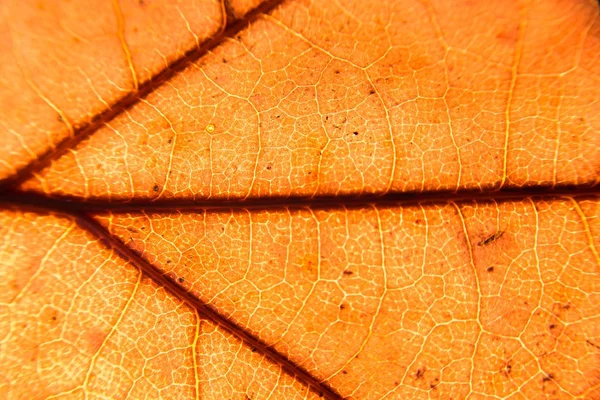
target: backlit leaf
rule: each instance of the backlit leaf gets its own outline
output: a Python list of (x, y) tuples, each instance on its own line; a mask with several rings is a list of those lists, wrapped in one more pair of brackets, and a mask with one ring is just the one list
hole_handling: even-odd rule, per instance
[(414, 399), (571, 398), (600, 399), (600, 133), (600, 11), (597, 2), (571, 0), (478, 2), (464, 1), (371, 0), (315, 1), (201, 0), (27, 1), (0, 3), (0, 312), (0, 398), (124, 398), (289, 399), (293, 398)]

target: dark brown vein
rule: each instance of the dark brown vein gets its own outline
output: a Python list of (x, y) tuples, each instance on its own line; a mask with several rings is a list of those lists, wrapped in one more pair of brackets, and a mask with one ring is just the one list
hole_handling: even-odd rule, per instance
[(137, 267), (147, 276), (166, 290), (195, 309), (201, 317), (209, 319), (240, 339), (252, 348), (260, 352), (277, 364), (287, 373), (309, 386), (320, 396), (330, 400), (343, 398), (328, 385), (318, 380), (302, 367), (298, 365), (251, 333), (247, 329), (223, 315), (211, 305), (202, 302), (194, 295), (186, 290), (172, 279), (136, 254), (122, 242), (114, 237), (95, 221), (85, 214), (75, 214), (78, 225), (98, 238), (108, 247), (112, 249), (123, 258)]
[(73, 135), (65, 139), (54, 147), (49, 149), (36, 160), (25, 167), (9, 178), (0, 180), (0, 193), (18, 186), (23, 182), (31, 178), (33, 174), (40, 171), (98, 130), (104, 125), (134, 106), (168, 80), (180, 73), (188, 66), (202, 57), (222, 43), (224, 39), (234, 36), (263, 14), (269, 13), (285, 0), (267, 0), (250, 12), (242, 19), (234, 19), (225, 1), (225, 7), (227, 14), (227, 26), (213, 37), (205, 41), (198, 46), (188, 51), (181, 57), (175, 60), (162, 71), (147, 81), (139, 85), (139, 89), (123, 97), (108, 109), (92, 117), (89, 122), (74, 129)]
[(338, 399), (342, 398), (332, 387), (314, 377), (304, 368), (298, 365), (254, 335), (245, 328), (222, 314), (212, 306), (201, 301), (193, 294), (187, 291), (174, 280), (136, 254), (121, 241), (113, 236), (90, 217), (90, 213), (99, 213), (105, 211), (120, 212), (160, 210), (190, 211), (204, 209), (235, 208), (239, 209), (274, 208), (284, 207), (295, 208), (308, 206), (312, 209), (341, 207), (350, 208), (362, 207), (375, 204), (379, 206), (403, 204), (446, 203), (452, 201), (458, 204), (466, 202), (511, 201), (532, 197), (544, 199), (568, 196), (587, 197), (596, 197), (600, 195), (600, 187), (578, 187), (553, 190), (545, 186), (521, 191), (505, 191), (488, 193), (467, 191), (456, 193), (446, 193), (434, 192), (417, 194), (413, 193), (398, 193), (375, 197), (356, 197), (344, 196), (324, 198), (278, 199), (257, 199), (233, 202), (217, 201), (199, 203), (170, 201), (159, 204), (155, 202), (120, 204), (105, 202), (89, 203), (67, 199), (55, 199), (29, 193), (15, 192), (6, 192), (0, 195), (0, 208), (9, 207), (17, 207), (46, 213), (51, 212), (71, 216), (77, 220), (79, 226), (96, 236), (108, 247), (136, 266), (152, 280), (163, 287), (173, 295), (190, 305), (203, 317), (208, 318), (275, 362), (287, 373), (305, 383), (317, 393), (328, 399)]
[(165, 199), (156, 201), (149, 199), (140, 199), (127, 202), (112, 202), (108, 200), (85, 200), (74, 197), (48, 197), (42, 194), (14, 191), (0, 192), (0, 204), (40, 207), (58, 210), (64, 213), (83, 212), (90, 213), (152, 211), (187, 211), (211, 209), (258, 209), (301, 208), (308, 207), (312, 209), (357, 208), (372, 204), (382, 205), (440, 204), (452, 201), (459, 203), (473, 201), (483, 202), (496, 201), (516, 201), (533, 197), (548, 198), (556, 198), (568, 196), (590, 196), (595, 197), (600, 195), (600, 186), (556, 187), (541, 186), (520, 190), (507, 190), (487, 192), (466, 190), (457, 192), (426, 192), (416, 193), (408, 192), (366, 196), (344, 195), (340, 196), (302, 197), (291, 198), (286, 197), (252, 198), (244, 200), (209, 200)]

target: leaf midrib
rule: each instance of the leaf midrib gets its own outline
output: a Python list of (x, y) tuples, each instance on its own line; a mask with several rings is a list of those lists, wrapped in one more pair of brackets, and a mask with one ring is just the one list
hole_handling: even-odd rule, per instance
[[(317, 394), (329, 399), (342, 399), (341, 395), (330, 386), (311, 375), (306, 369), (292, 361), (233, 320), (223, 315), (211, 305), (203, 303), (194, 295), (137, 254), (95, 221), (90, 214), (153, 211), (190, 211), (212, 209), (264, 209), (309, 207), (313, 209), (354, 208), (375, 204), (379, 206), (420, 203), (437, 204), (453, 201), (458, 203), (469, 201), (512, 201), (528, 198), (583, 197), (600, 195), (600, 186), (565, 186), (555, 188), (541, 185), (520, 189), (507, 189), (492, 191), (459, 190), (455, 192), (435, 191), (419, 193), (390, 193), (378, 196), (357, 196), (349, 195), (307, 198), (298, 197), (292, 198), (277, 197), (248, 199), (244, 201), (232, 200), (135, 200), (124, 204), (102, 200), (87, 200), (65, 197), (51, 197), (39, 194), (20, 192), (16, 188), (98, 130), (103, 126), (137, 104), (164, 83), (218, 46), (227, 38), (233, 37), (262, 15), (270, 12), (286, 0), (267, 0), (240, 20), (229, 23), (217, 34), (186, 53), (139, 87), (139, 91), (133, 92), (116, 102), (113, 107), (93, 116), (90, 122), (76, 129), (73, 136), (64, 140), (14, 175), (0, 182), (0, 207), (12, 207), (69, 216), (75, 219), (80, 227), (91, 233), (105, 244), (141, 270), (144, 274), (173, 295), (190, 305), (203, 317), (211, 320), (282, 367), (284, 371), (312, 387)], [(230, 15), (228, 1), (224, 0), (225, 8)]]

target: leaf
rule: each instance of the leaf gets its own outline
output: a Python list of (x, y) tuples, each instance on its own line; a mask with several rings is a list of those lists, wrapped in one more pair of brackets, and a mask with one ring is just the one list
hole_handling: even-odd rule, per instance
[(598, 5), (592, 1), (506, 2), (494, 7), (484, 3), (410, 1), (276, 2), (166, 2), (122, 0), (114, 3), (3, 3), (2, 92), (1, 222), (0, 391), (5, 398), (71, 397), (264, 399), (269, 398), (600, 398), (600, 204), (597, 191), (600, 168), (600, 68), (600, 22)]

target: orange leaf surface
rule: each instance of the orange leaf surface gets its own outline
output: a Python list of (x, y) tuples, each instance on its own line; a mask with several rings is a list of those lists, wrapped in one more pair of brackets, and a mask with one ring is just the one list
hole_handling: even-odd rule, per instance
[(116, 0), (112, 2), (8, 1), (0, 5), (0, 184), (0, 398), (180, 398), (249, 399), (327, 398), (382, 399), (600, 398), (600, 101), (600, 8), (592, 0), (502, 1), (497, 5), (465, 1), (257, 1), (196, 1)]

